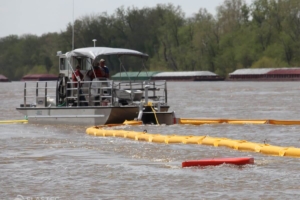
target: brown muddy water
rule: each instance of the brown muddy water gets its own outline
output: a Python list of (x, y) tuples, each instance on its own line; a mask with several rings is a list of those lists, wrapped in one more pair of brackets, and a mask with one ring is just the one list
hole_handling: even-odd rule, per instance
[[(137, 141), (121, 138), (106, 138), (87, 135), (85, 131), (87, 127), (77, 126), (56, 126), (32, 124), (0, 124), (0, 199), (122, 199), (297, 199), (300, 195), (300, 158), (281, 157), (271, 156), (253, 152), (242, 152), (223, 147), (185, 144), (160, 144)], [(168, 82), (168, 102), (179, 118), (208, 118), (300, 120), (300, 86), (299, 82)], [(292, 146), (300, 148), (300, 126), (250, 125), (239, 125), (219, 124), (198, 126), (186, 125), (157, 126), (153, 125), (135, 126), (123, 126), (118, 129), (141, 131), (145, 130), (149, 133), (188, 135), (208, 135), (214, 137), (223, 137), (233, 139), (240, 139), (261, 143), (265, 141), (270, 144), (280, 146)], [(11, 83), (0, 83), (0, 120), (25, 119), (22, 115), (16, 111), (15, 107), (22, 103), (23, 82), (13, 82)], [(186, 160), (219, 157), (244, 157), (253, 156), (256, 164), (242, 167), (237, 167), (229, 165), (221, 165), (216, 167), (196, 168), (181, 168), (181, 163)]]

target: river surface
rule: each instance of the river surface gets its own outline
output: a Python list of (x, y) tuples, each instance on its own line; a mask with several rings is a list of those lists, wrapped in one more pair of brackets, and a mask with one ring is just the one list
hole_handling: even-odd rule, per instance
[[(121, 138), (106, 138), (87, 135), (85, 131), (87, 127), (79, 126), (24, 124), (0, 124), (0, 199), (10, 200), (19, 199), (77, 199), (81, 200), (90, 199), (267, 199), (297, 199), (300, 195), (300, 158), (270, 156), (253, 152), (243, 152), (223, 147), (218, 147), (188, 144), (163, 144), (144, 142)], [(299, 82), (168, 82), (168, 102), (178, 118), (210, 118), (300, 120), (300, 86)], [(278, 146), (292, 146), (300, 148), (300, 126), (253, 125), (239, 125), (220, 124), (216, 125), (185, 125), (157, 126), (153, 125), (135, 126), (124, 126), (120, 129), (139, 131), (146, 130), (150, 133), (189, 135), (208, 135), (212, 137), (223, 137), (233, 139), (240, 139), (261, 143), (265, 142)], [(0, 83), (0, 120), (25, 119), (15, 108), (22, 103), (23, 82), (14, 82), (10, 83)], [(244, 157), (249, 156), (254, 158), (255, 164), (242, 167), (237, 167), (229, 165), (221, 165), (216, 167), (194, 168), (181, 168), (182, 161), (218, 157)]]

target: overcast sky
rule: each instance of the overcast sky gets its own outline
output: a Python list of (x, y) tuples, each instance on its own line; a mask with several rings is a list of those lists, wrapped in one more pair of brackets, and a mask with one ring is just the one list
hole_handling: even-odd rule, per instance
[[(65, 31), (68, 23), (71, 23), (78, 18), (88, 15), (106, 12), (110, 15), (114, 13), (117, 8), (124, 6), (125, 8), (134, 6), (138, 8), (149, 7), (154, 7), (158, 4), (164, 4), (171, 3), (176, 6), (180, 6), (187, 17), (191, 16), (195, 13), (197, 13), (200, 8), (206, 8), (210, 14), (215, 14), (217, 6), (223, 4), (224, 0), (0, 0), (0, 37), (4, 37), (12, 34), (16, 35), (29, 34), (34, 34), (40, 36), (43, 34), (51, 32), (58, 32)], [(246, 0), (247, 4), (251, 4), (252, 0)]]

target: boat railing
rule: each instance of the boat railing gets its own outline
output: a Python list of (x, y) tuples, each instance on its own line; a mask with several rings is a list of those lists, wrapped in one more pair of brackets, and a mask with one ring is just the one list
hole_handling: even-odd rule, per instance
[(115, 87), (119, 90), (139, 91), (143, 92), (142, 98), (144, 101), (148, 101), (159, 102), (162, 104), (166, 104), (167, 102), (167, 86), (166, 81), (161, 80), (163, 81), (127, 81), (115, 82)]
[(87, 81), (82, 81), (78, 83), (73, 81), (71, 81), (67, 82), (67, 87), (66, 106), (78, 106), (76, 107), (85, 106), (108, 106), (113, 104), (114, 103), (113, 92), (113, 82), (112, 80), (102, 79), (97, 79), (99, 80)]
[(44, 82), (44, 87), (39, 85), (42, 82), (36, 82), (35, 87), (30, 85), (29, 88), (26, 81), (24, 84), (24, 91), (23, 100), (23, 104), (20, 105), (20, 107), (48, 107), (54, 105), (55, 105), (56, 89), (56, 87), (52, 87), (48, 85), (48, 82)]
[[(67, 81), (65, 87), (65, 95), (60, 95), (59, 80), (54, 86), (52, 82), (49, 86), (48, 82), (44, 82), (44, 87), (40, 82), (36, 82), (35, 86), (28, 86), (26, 81), (24, 84), (24, 95), (23, 104), (19, 105), (22, 107), (48, 107), (52, 106), (63, 107), (67, 107), (74, 106), (78, 107), (85, 106), (101, 106), (120, 105), (140, 104), (140, 102), (149, 103), (147, 102), (158, 103), (161, 105), (167, 104), (167, 88), (166, 81), (127, 81), (115, 82), (112, 80), (105, 79), (101, 80), (83, 81), (78, 83), (73, 81)], [(123, 100), (127, 102), (124, 104)]]

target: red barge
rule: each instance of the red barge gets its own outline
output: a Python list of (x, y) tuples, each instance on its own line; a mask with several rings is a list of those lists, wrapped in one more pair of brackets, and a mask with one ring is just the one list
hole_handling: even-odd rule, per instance
[(232, 81), (300, 81), (300, 68), (253, 68), (249, 69), (239, 69), (229, 74), (229, 76), (227, 80)]

